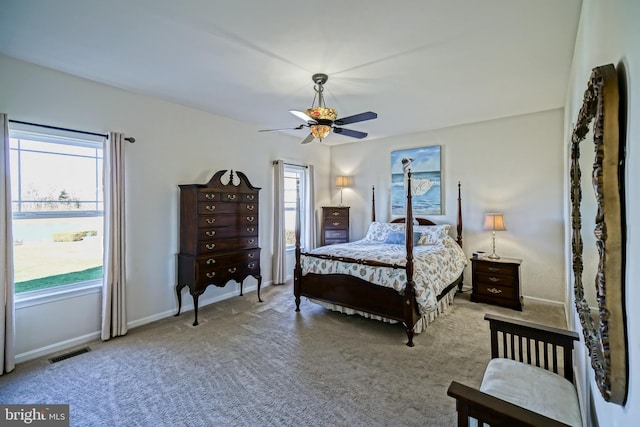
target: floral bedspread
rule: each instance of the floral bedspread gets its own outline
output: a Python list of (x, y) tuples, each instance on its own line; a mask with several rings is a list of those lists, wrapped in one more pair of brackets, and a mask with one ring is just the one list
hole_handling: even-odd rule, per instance
[[(416, 294), (416, 298), (421, 314), (425, 314), (437, 310), (437, 296), (462, 273), (467, 261), (464, 253), (457, 243), (449, 236), (435, 244), (429, 245), (419, 245), (414, 247), (414, 279)], [(405, 268), (377, 267), (301, 255), (301, 261), (302, 273), (331, 274), (345, 274), (358, 277), (371, 283), (392, 288), (398, 291), (404, 291), (407, 280)], [(346, 257), (361, 260), (373, 260), (402, 266), (406, 266), (406, 249), (404, 244), (384, 244), (364, 239), (354, 242), (325, 246), (314, 249), (311, 253)]]

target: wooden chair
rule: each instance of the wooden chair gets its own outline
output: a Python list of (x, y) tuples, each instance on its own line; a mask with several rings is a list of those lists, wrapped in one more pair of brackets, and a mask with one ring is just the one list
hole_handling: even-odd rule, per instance
[[(467, 427), (470, 419), (476, 420), (479, 426), (486, 424), (493, 426), (554, 426), (581, 425), (579, 404), (574, 384), (572, 351), (579, 334), (575, 332), (533, 324), (533, 323), (487, 314), (484, 319), (490, 322), (491, 348), (491, 359), (483, 378), (483, 384), (477, 389), (452, 381), (446, 393), (457, 400), (458, 426)], [(536, 399), (531, 398), (531, 388), (514, 386), (514, 384), (536, 384), (549, 385), (549, 400), (553, 401), (552, 393), (563, 390), (553, 414), (541, 413), (549, 410), (548, 405), (539, 405), (544, 409), (537, 407)], [(505, 363), (511, 368), (508, 373), (494, 371), (503, 368)], [(500, 389), (504, 386), (507, 390), (504, 394)], [(557, 419), (568, 420), (568, 424)]]

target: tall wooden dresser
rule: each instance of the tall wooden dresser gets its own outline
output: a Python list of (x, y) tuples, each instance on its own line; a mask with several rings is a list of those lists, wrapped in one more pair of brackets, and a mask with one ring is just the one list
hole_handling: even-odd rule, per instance
[(349, 207), (341, 206), (336, 207), (328, 206), (322, 207), (322, 218), (321, 241), (322, 246), (340, 243), (345, 243), (349, 241)]
[(243, 280), (252, 275), (258, 281), (257, 288), (258, 300), (262, 302), (260, 295), (261, 280), (260, 259), (260, 248), (258, 244), (259, 188), (252, 186), (244, 173), (236, 171), (237, 181), (234, 177), (234, 171), (230, 171), (228, 184), (223, 184), (222, 179), (228, 170), (222, 170), (215, 173), (208, 183), (203, 185), (199, 184), (180, 185), (180, 252), (178, 256), (178, 281), (176, 288), (178, 303), (177, 317), (181, 309), (181, 289), (187, 285), (194, 302), (195, 319), (193, 325), (198, 325), (198, 298), (210, 284), (223, 288), (231, 279), (240, 283), (240, 295), (242, 295)]

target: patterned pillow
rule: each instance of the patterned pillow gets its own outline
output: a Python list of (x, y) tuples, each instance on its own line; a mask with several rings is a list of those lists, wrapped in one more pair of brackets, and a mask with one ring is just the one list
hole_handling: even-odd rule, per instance
[(443, 225), (423, 226), (418, 226), (414, 227), (414, 234), (419, 231), (421, 233), (421, 237), (418, 241), (418, 245), (430, 245), (437, 244), (443, 240), (448, 234), (450, 227), (448, 223)]
[(396, 224), (377, 222), (372, 222), (369, 227), (365, 240), (368, 240), (374, 242), (382, 242), (386, 239), (389, 232), (394, 231), (404, 231), (404, 224)]

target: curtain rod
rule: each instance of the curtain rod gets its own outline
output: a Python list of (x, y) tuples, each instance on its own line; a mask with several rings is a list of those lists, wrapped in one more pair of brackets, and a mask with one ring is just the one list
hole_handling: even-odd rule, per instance
[[(72, 129), (40, 124), (22, 121), (14, 120), (9, 120), (10, 123), (14, 123), (27, 125), (45, 128), (49, 129), (66, 131), (71, 132), (88, 135), (99, 136), (109, 139), (107, 134), (103, 134), (91, 132)], [(135, 142), (135, 137), (126, 137), (125, 140), (131, 143)]]
[[(303, 165), (291, 163), (285, 162), (283, 160), (283, 164), (291, 166), (295, 166), (299, 167), (308, 168), (308, 165)], [(278, 163), (279, 162), (276, 160), (271, 163), (274, 165)]]

